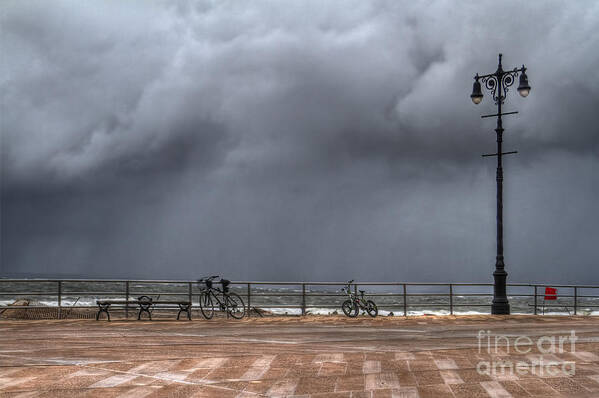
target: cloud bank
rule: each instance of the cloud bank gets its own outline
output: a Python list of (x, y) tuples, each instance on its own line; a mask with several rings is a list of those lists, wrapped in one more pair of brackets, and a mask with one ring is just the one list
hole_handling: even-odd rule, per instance
[(511, 88), (505, 108), (521, 112), (506, 119), (505, 149), (521, 151), (505, 161), (506, 261), (511, 280), (599, 281), (596, 263), (599, 133), (595, 119), (599, 103), (599, 6), (595, 2), (473, 3), (372, 1), (338, 2), (155, 2), (142, 4), (55, 2), (51, 8), (34, 1), (2, 4), (0, 45), (3, 51), (1, 82), (2, 272), (83, 276), (192, 278), (217, 271), (236, 279), (320, 279), (488, 281), (494, 263), (495, 199), (494, 161), (479, 156), (495, 150), (494, 121), (478, 117), (496, 110), (488, 94), (477, 108), (469, 101), (473, 74), (494, 72), (499, 52), (503, 52), (505, 69), (526, 64), (533, 92), (524, 100)]

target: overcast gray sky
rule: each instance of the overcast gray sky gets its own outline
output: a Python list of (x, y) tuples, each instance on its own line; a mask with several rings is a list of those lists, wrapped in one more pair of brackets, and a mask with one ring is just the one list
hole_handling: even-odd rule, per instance
[(506, 117), (504, 149), (520, 152), (505, 159), (505, 250), (508, 282), (599, 282), (599, 124), (599, 1), (251, 1), (101, 1), (7, 1), (0, 3), (1, 97), (1, 274), (94, 277), (193, 278), (214, 273), (249, 280), (491, 281), (495, 252), (495, 159), (479, 155), (495, 151), (495, 120), (479, 117), (496, 109), (488, 94), (478, 107), (469, 100), (474, 74), (495, 72), (498, 52), (502, 52), (505, 70), (526, 64), (532, 92), (524, 99), (511, 87), (504, 109), (521, 113)]

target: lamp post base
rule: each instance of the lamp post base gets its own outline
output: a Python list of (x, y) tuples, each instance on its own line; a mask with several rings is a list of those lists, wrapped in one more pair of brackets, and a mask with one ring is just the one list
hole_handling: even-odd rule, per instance
[(494, 315), (510, 315), (510, 307), (506, 292), (506, 286), (507, 272), (505, 272), (503, 260), (503, 255), (497, 256), (496, 269), (493, 274), (494, 278), (494, 297), (492, 302), (491, 313)]
[(492, 306), (491, 311), (492, 315), (509, 315), (510, 313), (510, 306), (507, 300), (504, 302), (497, 302), (494, 300), (492, 304)]

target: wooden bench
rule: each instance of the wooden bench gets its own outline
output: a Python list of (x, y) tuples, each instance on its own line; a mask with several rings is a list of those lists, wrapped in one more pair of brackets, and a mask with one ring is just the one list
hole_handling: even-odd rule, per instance
[(140, 298), (132, 300), (96, 300), (99, 309), (95, 319), (98, 320), (102, 312), (106, 313), (108, 322), (110, 318), (109, 310), (111, 305), (136, 305), (139, 307), (137, 320), (140, 320), (143, 312), (147, 313), (150, 320), (152, 320), (150, 309), (155, 305), (159, 304), (170, 305), (179, 305), (179, 311), (177, 315), (177, 320), (179, 320), (182, 312), (186, 312), (188, 320), (191, 320), (191, 310), (192, 304), (190, 301), (180, 300), (153, 300), (147, 296), (141, 296)]

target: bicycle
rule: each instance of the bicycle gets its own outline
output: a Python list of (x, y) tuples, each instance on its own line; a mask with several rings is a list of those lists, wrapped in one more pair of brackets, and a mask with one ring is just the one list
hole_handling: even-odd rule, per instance
[[(236, 319), (242, 319), (245, 315), (246, 309), (243, 300), (238, 294), (230, 292), (229, 289), (230, 281), (221, 278), (220, 282), (223, 290), (213, 287), (213, 279), (220, 277), (218, 276), (212, 276), (198, 280), (198, 283), (204, 283), (206, 287), (200, 294), (199, 301), (201, 313), (207, 319), (211, 319), (214, 315), (216, 305), (222, 311)], [(222, 302), (219, 298), (215, 291), (222, 294)]]
[(347, 293), (350, 298), (342, 303), (342, 309), (345, 315), (349, 317), (356, 317), (360, 310), (364, 310), (372, 317), (376, 317), (378, 314), (378, 309), (374, 301), (370, 300), (366, 300), (364, 296), (365, 291), (359, 289), (360, 297), (356, 296), (352, 291), (350, 286), (355, 280), (351, 280), (347, 282), (347, 286), (342, 288), (341, 291)]

